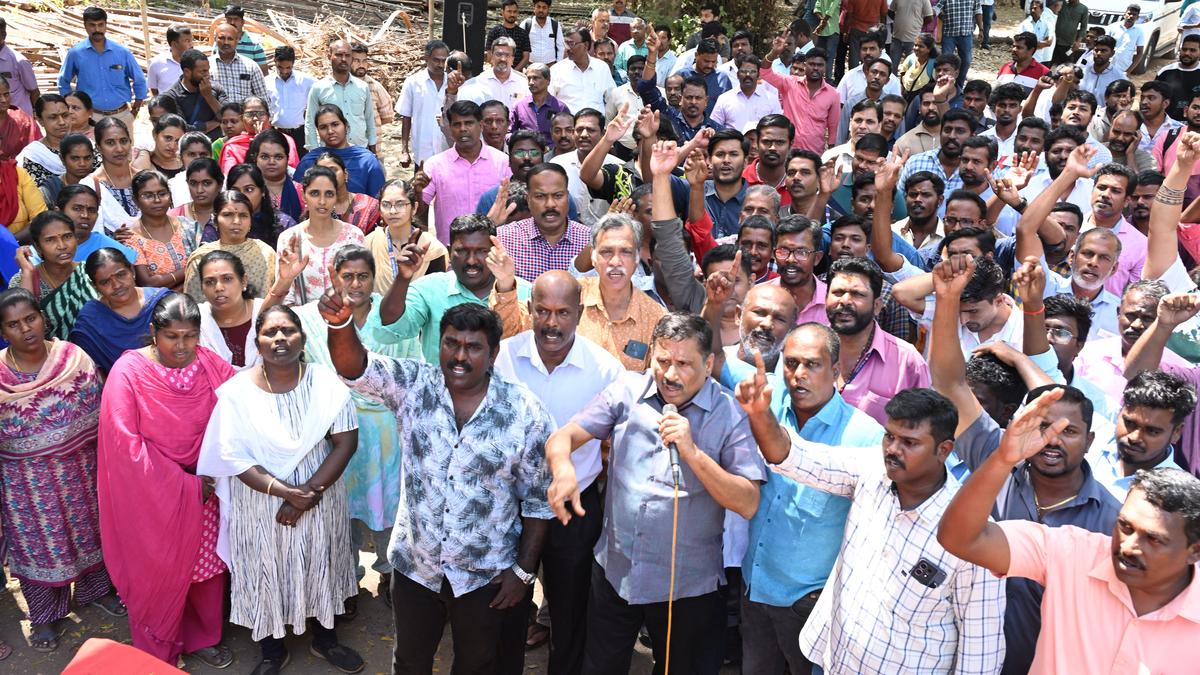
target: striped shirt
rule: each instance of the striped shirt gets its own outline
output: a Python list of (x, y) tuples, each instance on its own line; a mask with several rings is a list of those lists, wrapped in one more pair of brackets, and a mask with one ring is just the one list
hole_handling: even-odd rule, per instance
[[(965, 562), (943, 550), (936, 537), (939, 522), (960, 484), (949, 478), (939, 490), (913, 509), (901, 509), (894, 484), (887, 476), (880, 448), (832, 447), (804, 441), (790, 431), (793, 446), (786, 460), (773, 469), (800, 483), (852, 499), (841, 550), (826, 587), (800, 635), (800, 647), (806, 656), (829, 673), (956, 673), (999, 673), (1004, 655), (1003, 623), (1005, 600), (1003, 582), (979, 566)], [(914, 568), (922, 562), (936, 570), (928, 585), (918, 581)]]
[(561, 237), (557, 243), (551, 245), (537, 227), (532, 217), (497, 228), (497, 237), (514, 262), (517, 276), (532, 283), (543, 273), (549, 270), (569, 270), (577, 255), (592, 241), (590, 229), (577, 222), (568, 221)]

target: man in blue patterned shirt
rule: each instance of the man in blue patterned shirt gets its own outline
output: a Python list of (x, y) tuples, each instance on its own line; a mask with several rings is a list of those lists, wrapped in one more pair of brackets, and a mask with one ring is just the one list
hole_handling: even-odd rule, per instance
[[(493, 367), (500, 347), (501, 327), (497, 314), (475, 303), (457, 304), (442, 315), (439, 364), (428, 364), (416, 359), (396, 359), (366, 352), (352, 326), (350, 302), (333, 288), (320, 300), (320, 314), (329, 325), (329, 351), (335, 368), (354, 390), (384, 404), (396, 413), (401, 446), (403, 490), (388, 557), (394, 569), (391, 588), (395, 627), (393, 673), (429, 673), (448, 618), (454, 635), (454, 672), (498, 672), (502, 629), (511, 611), (523, 611), (529, 585), (534, 579), (552, 512), (545, 497), (550, 480), (545, 461), (545, 444), (555, 420), (529, 389), (494, 374)], [(409, 243), (397, 262), (410, 268), (419, 265), (425, 251)]]

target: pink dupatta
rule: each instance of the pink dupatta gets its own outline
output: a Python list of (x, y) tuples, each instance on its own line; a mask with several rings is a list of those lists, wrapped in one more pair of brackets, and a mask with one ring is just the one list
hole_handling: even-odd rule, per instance
[(164, 381), (150, 361), (136, 351), (127, 352), (116, 361), (105, 384), (101, 405), (97, 483), (104, 559), (113, 582), (128, 607), (131, 630), (156, 643), (181, 644), (179, 630), (193, 569), (200, 551), (203, 517), (201, 480), (193, 473), (208, 420), (216, 401), (215, 390), (235, 373), (230, 365), (210, 351), (199, 346), (197, 356), (202, 366), (190, 391), (180, 391)]

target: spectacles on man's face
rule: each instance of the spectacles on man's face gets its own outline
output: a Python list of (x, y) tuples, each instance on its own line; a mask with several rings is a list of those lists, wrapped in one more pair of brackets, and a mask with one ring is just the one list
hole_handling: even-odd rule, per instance
[(814, 249), (808, 248), (798, 248), (794, 249), (783, 247), (776, 247), (774, 250), (774, 257), (778, 260), (783, 260), (793, 258), (800, 260), (809, 259), (815, 253)]
[(521, 150), (516, 150), (511, 152), (511, 156), (518, 158), (534, 158), (539, 157), (543, 154), (541, 150), (537, 149), (525, 149)]
[(943, 218), (944, 225), (954, 229), (972, 227), (977, 224), (977, 220), (970, 218), (949, 217)]
[(1054, 344), (1065, 344), (1076, 338), (1075, 335), (1069, 330), (1065, 328), (1047, 326), (1046, 329), (1048, 341)]

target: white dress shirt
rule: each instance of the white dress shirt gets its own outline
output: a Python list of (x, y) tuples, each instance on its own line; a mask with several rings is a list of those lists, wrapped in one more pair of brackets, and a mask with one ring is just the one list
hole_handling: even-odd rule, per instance
[(147, 84), (148, 88), (161, 94), (172, 87), (179, 79), (182, 73), (181, 66), (172, 56), (171, 52), (167, 51), (151, 60), (147, 70)]
[(530, 17), (522, 21), (519, 25), (528, 31), (531, 50), (530, 63), (539, 63), (551, 64), (566, 57), (566, 51), (562, 23), (551, 17), (547, 16), (544, 25), (540, 25), (536, 17)]
[(421, 69), (407, 78), (404, 82), (395, 107), (396, 114), (411, 119), (410, 149), (415, 162), (420, 163), (448, 148), (447, 142), (438, 121), (441, 115), (442, 105), (447, 85), (448, 76), (444, 76), (440, 87), (435, 84), (426, 69)]
[[(524, 385), (544, 404), (559, 427), (565, 425), (597, 395), (620, 377), (624, 370), (620, 361), (593, 342), (578, 334), (564, 361), (552, 371), (548, 371), (536, 347), (533, 330), (528, 330), (502, 341), (494, 368), (501, 376)], [(570, 454), (580, 491), (586, 490), (595, 480), (602, 468), (600, 441), (593, 439)]]
[(581, 70), (571, 59), (563, 59), (552, 66), (549, 87), (549, 93), (554, 96), (572, 112), (576, 113), (585, 108), (591, 108), (603, 112), (605, 93), (616, 86), (609, 66), (606, 62), (589, 56), (589, 62), (586, 68)]
[(459, 90), (457, 100), (469, 100), (481, 105), (488, 100), (496, 100), (505, 104), (510, 112), (518, 101), (530, 95), (526, 77), (511, 69), (508, 78), (502, 82), (489, 68), (477, 76), (466, 81)]
[(782, 108), (777, 92), (773, 97), (770, 93), (764, 92), (761, 84), (747, 97), (739, 86), (718, 96), (710, 117), (716, 122), (742, 132), (749, 123), (756, 124), (765, 114), (782, 114)]
[(316, 80), (312, 75), (293, 69), (291, 77), (286, 80), (281, 79), (275, 71), (266, 77), (266, 85), (271, 98), (272, 126), (281, 129), (295, 129), (305, 126), (305, 114), (309, 93)]
[(1139, 46), (1145, 48), (1147, 44), (1147, 37), (1145, 31), (1137, 24), (1127, 29), (1122, 22), (1118, 22), (1109, 29), (1108, 35), (1114, 38), (1118, 42), (1112, 58), (1115, 66), (1123, 72), (1132, 65), (1134, 56)]
[[(837, 91), (842, 102), (853, 98), (861, 100), (863, 94), (866, 90), (866, 77), (861, 64), (855, 68), (847, 70), (837, 87)], [(902, 91), (899, 78), (893, 73), (883, 88), (882, 95), (900, 95)]]

